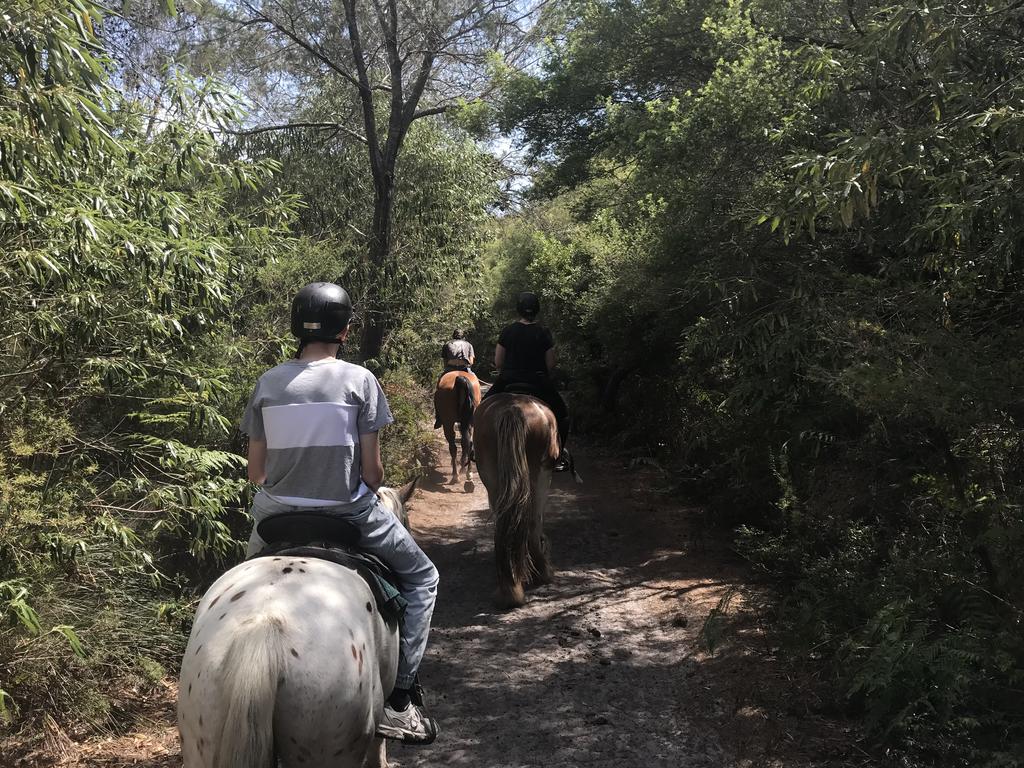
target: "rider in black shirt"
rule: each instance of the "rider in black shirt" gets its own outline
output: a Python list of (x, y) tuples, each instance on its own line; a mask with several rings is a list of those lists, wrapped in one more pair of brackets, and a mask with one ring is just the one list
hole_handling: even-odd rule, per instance
[(498, 377), (489, 390), (487, 396), (504, 391), (512, 384), (524, 384), (550, 407), (556, 418), (562, 454), (555, 466), (556, 472), (568, 469), (568, 458), (565, 448), (568, 426), (568, 408), (550, 378), (556, 362), (552, 333), (535, 321), (540, 309), (539, 298), (532, 292), (523, 292), (518, 296), (517, 309), (520, 316), (518, 321), (504, 328), (499, 337), (495, 352), (495, 365), (499, 372)]

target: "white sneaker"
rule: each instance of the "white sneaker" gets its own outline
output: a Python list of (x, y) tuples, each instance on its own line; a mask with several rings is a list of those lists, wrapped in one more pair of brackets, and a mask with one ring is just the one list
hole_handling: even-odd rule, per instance
[(400, 711), (392, 709), (390, 705), (385, 704), (382, 718), (376, 729), (376, 735), (384, 738), (400, 740), (406, 743), (427, 745), (434, 741), (438, 732), (438, 727), (435, 721), (424, 714), (416, 705), (410, 704), (407, 709)]

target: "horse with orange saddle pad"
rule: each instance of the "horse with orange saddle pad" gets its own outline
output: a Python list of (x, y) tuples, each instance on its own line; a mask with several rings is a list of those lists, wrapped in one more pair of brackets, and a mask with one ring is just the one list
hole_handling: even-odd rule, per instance
[[(460, 468), (465, 468), (465, 482), (464, 489), (468, 492), (473, 490), (472, 464), (473, 456), (473, 423), (474, 413), (481, 400), (481, 384), (475, 374), (468, 370), (453, 370), (442, 375), (437, 384), (434, 396), (435, 411), (436, 415), (435, 428), (441, 427), (448, 444), (452, 465), (451, 484), (458, 484), (460, 477)], [(458, 427), (462, 451), (461, 463), (458, 459), (458, 444), (456, 438), (456, 423)]]

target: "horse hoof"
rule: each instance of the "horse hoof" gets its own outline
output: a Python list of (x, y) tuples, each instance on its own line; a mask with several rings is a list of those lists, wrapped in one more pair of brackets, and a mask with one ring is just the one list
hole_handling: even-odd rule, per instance
[(473, 481), (466, 481), (464, 484), (464, 491), (471, 494), (475, 489), (475, 485)]
[(550, 584), (553, 580), (553, 574), (549, 572), (547, 573), (542, 573), (535, 575), (531, 581), (530, 585), (531, 589)]
[(499, 587), (495, 596), (495, 602), (498, 608), (503, 609), (511, 609), (524, 606), (527, 602), (524, 590), (522, 584), (516, 584), (509, 586), (505, 586)]

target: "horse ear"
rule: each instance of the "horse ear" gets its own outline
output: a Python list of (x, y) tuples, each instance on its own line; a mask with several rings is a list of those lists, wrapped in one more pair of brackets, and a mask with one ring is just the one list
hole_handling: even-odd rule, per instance
[(411, 481), (403, 486), (397, 491), (401, 502), (403, 505), (407, 503), (414, 493), (418, 482), (418, 476)]

